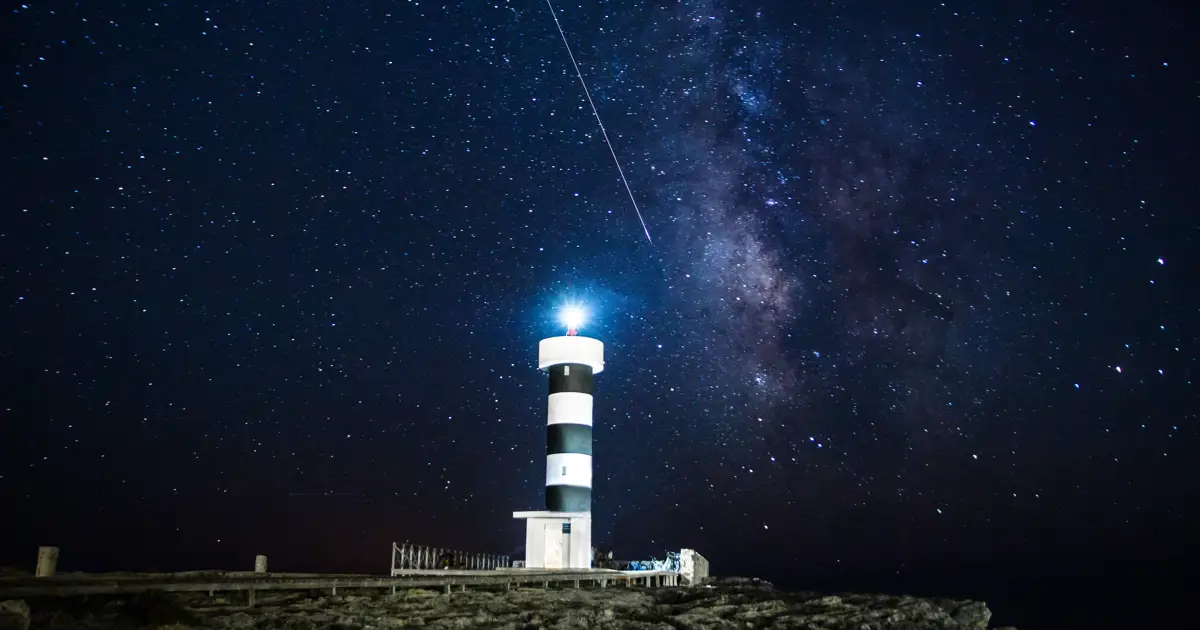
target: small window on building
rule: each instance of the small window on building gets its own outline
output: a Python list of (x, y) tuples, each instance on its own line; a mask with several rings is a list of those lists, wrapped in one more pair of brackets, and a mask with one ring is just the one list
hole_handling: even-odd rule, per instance
[(570, 372), (570, 367), (569, 365), (565, 365), (563, 369), (563, 375), (565, 376), (569, 376)]
[(566, 522), (562, 524), (562, 533), (566, 534), (570, 534), (571, 532), (571, 524), (568, 522)]
[(562, 467), (562, 473), (560, 473), (564, 476), (566, 476), (567, 472), (567, 467), (565, 466)]

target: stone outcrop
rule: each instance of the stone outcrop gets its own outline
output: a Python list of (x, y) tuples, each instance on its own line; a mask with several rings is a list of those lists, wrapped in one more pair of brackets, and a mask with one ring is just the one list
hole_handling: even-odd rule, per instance
[(28, 630), (30, 626), (31, 616), (29, 606), (23, 600), (8, 600), (4, 601), (0, 601), (0, 630)]
[(779, 592), (763, 581), (737, 578), (711, 581), (704, 586), (688, 588), (518, 589), (509, 592), (478, 590), (445, 594), (417, 589), (392, 595), (351, 592), (345, 596), (312, 598), (297, 593), (260, 592), (256, 605), (248, 608), (242, 596), (195, 594), (155, 595), (120, 600), (94, 601), (85, 609), (77, 605), (59, 610), (34, 610), (32, 628), (138, 628), (236, 630), (314, 630), (333, 627), (342, 630), (405, 628), (596, 628), (616, 630), (715, 630), (751, 628), (833, 630), (987, 630), (991, 612), (980, 602), (873, 595), (829, 595)]

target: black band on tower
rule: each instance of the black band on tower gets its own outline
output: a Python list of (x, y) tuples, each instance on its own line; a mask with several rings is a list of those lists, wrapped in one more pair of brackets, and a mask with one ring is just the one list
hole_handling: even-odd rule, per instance
[(548, 425), (547, 442), (547, 455), (563, 453), (572, 453), (592, 455), (592, 426), (577, 424), (560, 423)]
[(592, 395), (594, 388), (594, 376), (591, 366), (580, 364), (560, 364), (549, 367), (549, 394), (568, 392), (582, 393)]
[(591, 502), (591, 488), (577, 486), (557, 485), (546, 487), (546, 509), (550, 511), (569, 512), (590, 512)]

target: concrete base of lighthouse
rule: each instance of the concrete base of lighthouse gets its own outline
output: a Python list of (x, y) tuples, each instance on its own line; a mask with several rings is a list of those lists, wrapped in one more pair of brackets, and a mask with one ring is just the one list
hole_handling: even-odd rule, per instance
[(547, 569), (591, 569), (592, 563), (591, 528), (592, 521), (590, 512), (514, 511), (513, 518), (526, 520), (526, 544), (525, 567)]

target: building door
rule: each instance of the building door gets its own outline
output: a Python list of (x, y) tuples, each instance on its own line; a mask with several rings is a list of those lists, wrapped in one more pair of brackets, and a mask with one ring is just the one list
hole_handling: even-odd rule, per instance
[(562, 532), (562, 523), (546, 523), (544, 526), (544, 567), (550, 569), (555, 569), (564, 568), (566, 565), (564, 561), (567, 557), (565, 546), (566, 537)]

